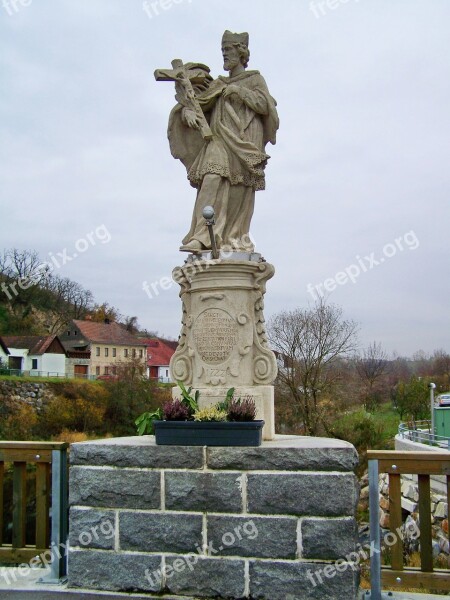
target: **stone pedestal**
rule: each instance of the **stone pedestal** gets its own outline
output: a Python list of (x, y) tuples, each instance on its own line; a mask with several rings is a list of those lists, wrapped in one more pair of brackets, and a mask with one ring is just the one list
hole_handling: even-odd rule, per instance
[[(236, 388), (236, 396), (253, 396), (258, 409), (258, 417), (267, 421), (263, 434), (264, 439), (272, 439), (274, 435), (273, 385), (277, 372), (277, 366), (274, 354), (268, 346), (263, 312), (266, 283), (274, 274), (274, 267), (253, 253), (251, 260), (220, 259), (216, 260), (192, 259), (185, 265), (174, 270), (173, 277), (181, 285), (182, 313), (182, 326), (179, 344), (170, 364), (172, 379), (200, 391), (201, 402), (205, 405), (224, 399), (228, 388)], [(178, 396), (180, 390), (174, 389), (174, 395)]]
[(357, 534), (355, 516), (358, 488), (353, 470), (357, 462), (356, 450), (349, 444), (339, 440), (290, 436), (279, 436), (257, 448), (241, 448), (156, 446), (151, 436), (101, 440), (74, 444), (71, 448), (69, 586), (74, 588), (155, 594), (160, 598), (214, 598), (276, 600), (357, 600), (358, 574), (354, 562)]

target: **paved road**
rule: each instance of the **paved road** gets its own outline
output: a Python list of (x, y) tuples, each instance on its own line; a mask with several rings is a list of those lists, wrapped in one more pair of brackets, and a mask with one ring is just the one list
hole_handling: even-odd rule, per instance
[(53, 591), (45, 591), (41, 592), (33, 590), (25, 591), (12, 591), (0, 590), (0, 599), (3, 600), (123, 600), (127, 598), (131, 600), (150, 600), (152, 596), (134, 596), (101, 595), (79, 592), (81, 593)]
[[(39, 592), (34, 590), (26, 591), (10, 591), (0, 590), (0, 596), (1, 600), (124, 600), (125, 596), (117, 596), (80, 593), (64, 592), (53, 592), (49, 591)], [(149, 596), (143, 597), (133, 596), (129, 596), (130, 600), (149, 600)]]
[[(159, 596), (145, 596), (111, 595), (107, 594), (103, 595), (79, 592), (45, 591), (39, 592), (34, 590), (24, 591), (7, 591), (3, 589), (0, 592), (0, 600), (124, 600), (125, 597), (131, 600), (149, 600), (152, 598), (162, 598)], [(443, 600), (446, 596), (427, 595), (417, 594), (401, 593), (395, 592), (390, 595), (386, 592), (383, 592), (382, 600)], [(368, 596), (362, 593), (360, 597), (362, 600)], [(165, 600), (171, 600), (170, 598), (165, 596)], [(172, 598), (172, 600), (178, 600), (176, 598)]]

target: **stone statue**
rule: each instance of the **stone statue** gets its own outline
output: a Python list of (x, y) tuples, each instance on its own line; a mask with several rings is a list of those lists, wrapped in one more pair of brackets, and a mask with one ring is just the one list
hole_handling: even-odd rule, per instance
[(183, 240), (180, 250), (197, 253), (211, 248), (210, 236), (202, 214), (204, 206), (212, 205), (215, 211), (215, 232), (217, 246), (249, 251), (249, 230), (254, 208), (255, 191), (265, 189), (265, 167), (269, 156), (265, 151), (266, 142), (276, 143), (276, 134), (279, 124), (275, 101), (270, 94), (265, 81), (258, 71), (246, 71), (249, 58), (249, 37), (247, 33), (238, 34), (225, 31), (222, 40), (222, 51), (225, 69), (230, 75), (213, 80), (206, 65), (195, 63), (184, 64), (179, 60), (172, 61), (172, 70), (159, 69), (155, 73), (156, 80), (175, 81), (177, 104), (170, 114), (168, 134), (172, 156), (184, 162), (190, 184), (198, 190), (190, 230)]

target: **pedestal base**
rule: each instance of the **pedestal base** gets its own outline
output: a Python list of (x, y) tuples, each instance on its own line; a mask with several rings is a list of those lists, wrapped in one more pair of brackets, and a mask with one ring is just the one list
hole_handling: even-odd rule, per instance
[[(263, 440), (273, 440), (275, 436), (274, 396), (274, 386), (250, 386), (246, 387), (239, 387), (235, 388), (235, 398), (250, 396), (255, 402), (257, 410), (256, 419), (264, 420), (265, 424), (263, 430)], [(199, 404), (201, 408), (207, 407), (224, 400), (229, 388), (206, 387), (202, 388), (196, 388), (193, 392), (197, 390), (200, 392)], [(181, 389), (177, 386), (172, 389), (172, 395), (174, 399), (181, 398)]]
[(220, 389), (233, 387), (241, 389), (272, 385), (277, 375), (277, 364), (275, 356), (268, 345), (263, 312), (266, 282), (274, 275), (274, 267), (266, 262), (227, 260), (199, 260), (174, 270), (173, 277), (181, 285), (182, 313), (182, 327), (178, 346), (170, 362), (172, 380), (197, 389), (214, 388)]
[(156, 446), (152, 435), (78, 443), (71, 446), (69, 587), (96, 590), (158, 594), (160, 598), (178, 597), (277, 600), (356, 600), (358, 592), (358, 570), (355, 560), (358, 537), (355, 514), (359, 492), (354, 470), (358, 459), (354, 446), (339, 440), (279, 435), (257, 448)]

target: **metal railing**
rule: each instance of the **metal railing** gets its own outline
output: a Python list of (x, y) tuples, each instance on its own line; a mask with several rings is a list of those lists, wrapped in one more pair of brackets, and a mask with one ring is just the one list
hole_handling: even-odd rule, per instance
[[(415, 588), (450, 591), (450, 570), (434, 569), (433, 562), (430, 475), (446, 476), (447, 490), (447, 501), (450, 506), (450, 454), (446, 452), (409, 452), (387, 451), (368, 451), (369, 469), (369, 501), (371, 550), (371, 600), (382, 600), (381, 590), (382, 586), (398, 588), (406, 586)], [(420, 532), (420, 568), (412, 568), (404, 566), (402, 529), (401, 475), (418, 475)], [(379, 491), (379, 473), (389, 473), (389, 495), (390, 531), (395, 541), (389, 544), (391, 551), (391, 566), (381, 566), (381, 551)]]
[(12, 369), (2, 368), (0, 371), (0, 375), (20, 377), (31, 377), (52, 378), (69, 379), (78, 378), (94, 380), (98, 377), (96, 375), (92, 375), (71, 373), (65, 373), (45, 371), (29, 370)]
[(156, 376), (158, 377), (150, 377), (151, 380), (156, 381), (160, 383), (172, 383), (172, 381), (170, 377)]
[(404, 439), (411, 441), (428, 445), (431, 445), (450, 450), (450, 438), (448, 437), (436, 435), (432, 430), (431, 425), (431, 421), (427, 420), (418, 421), (407, 423), (403, 422), (399, 424), (398, 433)]
[[(68, 523), (67, 443), (37, 442), (0, 442), (0, 563), (10, 564), (27, 563), (36, 557), (44, 556), (51, 549), (50, 577), (45, 580), (49, 583), (58, 582), (66, 576), (66, 550)], [(35, 466), (34, 479), (36, 512), (35, 533), (35, 543), (31, 545), (26, 543), (27, 504), (27, 477), (30, 473), (29, 465)], [(4, 465), (12, 465), (12, 544), (7, 544), (4, 539), (5, 525), (5, 474), (8, 472)]]

